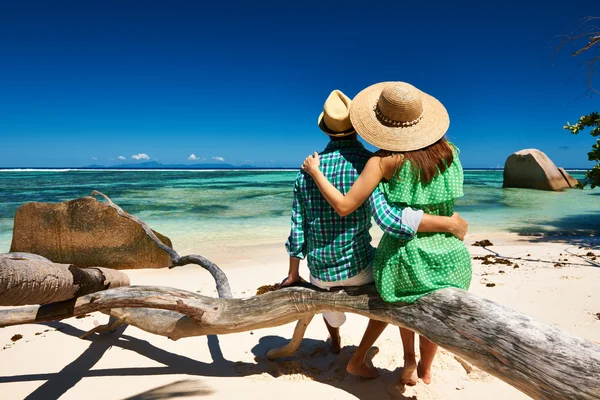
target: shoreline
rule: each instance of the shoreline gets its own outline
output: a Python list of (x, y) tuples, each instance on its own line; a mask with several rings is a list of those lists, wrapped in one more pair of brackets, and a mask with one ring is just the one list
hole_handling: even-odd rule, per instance
[[(265, 237), (258, 240), (251, 238), (245, 240), (233, 241), (229, 239), (222, 239), (199, 243), (193, 238), (188, 238), (182, 234), (171, 236), (167, 235), (172, 241), (175, 249), (180, 255), (189, 254), (199, 254), (218, 265), (233, 267), (244, 261), (258, 259), (279, 260), (287, 269), (288, 256), (284, 246), (287, 238), (287, 233), (279, 236)], [(483, 232), (476, 229), (473, 233), (469, 232), (464, 241), (467, 247), (471, 247), (474, 242), (486, 239), (498, 246), (538, 245), (548, 243), (553, 243), (557, 245), (569, 243), (582, 243), (594, 247), (600, 246), (600, 236), (595, 236), (579, 234), (573, 235), (564, 235), (552, 233), (522, 234), (514, 232), (496, 231)], [(379, 228), (371, 228), (372, 244), (376, 248), (383, 234)], [(6, 250), (1, 252), (10, 252), (10, 240), (6, 242)], [(187, 238), (184, 240), (177, 240), (181, 237)], [(164, 234), (160, 229), (154, 229), (160, 232)]]
[[(200, 254), (218, 265), (227, 265), (231, 267), (247, 260), (280, 260), (287, 269), (288, 256), (285, 247), (287, 235), (280, 241), (270, 240), (258, 243), (235, 243), (225, 242), (214, 247), (192, 248), (175, 246), (176, 251), (180, 254)], [(501, 231), (485, 233), (477, 231), (466, 235), (464, 242), (467, 248), (471, 249), (476, 241), (489, 240), (495, 245), (490, 248), (501, 246), (530, 246), (535, 247), (550, 244), (552, 248), (573, 243), (584, 244), (588, 247), (600, 247), (600, 237), (585, 235), (570, 235), (572, 236), (547, 234), (542, 233), (538, 234), (525, 235), (513, 232), (505, 232)], [(383, 233), (376, 227), (371, 229), (372, 238), (372, 245), (376, 248)], [(378, 231), (373, 233), (373, 229)]]

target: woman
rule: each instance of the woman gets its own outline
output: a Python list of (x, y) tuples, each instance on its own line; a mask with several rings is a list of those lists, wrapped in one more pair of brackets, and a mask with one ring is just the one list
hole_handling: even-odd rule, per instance
[[(430, 214), (452, 216), (455, 198), (462, 196), (463, 172), (458, 156), (458, 150), (443, 137), (449, 126), (449, 118), (446, 109), (437, 99), (404, 82), (384, 82), (369, 87), (360, 92), (353, 101), (350, 111), (351, 122), (360, 136), (373, 145), (382, 149), (369, 160), (360, 176), (345, 196), (340, 192), (320, 173), (318, 153), (306, 158), (302, 168), (311, 175), (325, 198), (340, 215), (345, 216), (357, 209), (379, 184), (389, 202), (421, 209)], [(431, 292), (446, 287), (468, 289), (471, 279), (471, 262), (470, 255), (463, 242), (451, 235), (442, 233), (419, 233), (411, 242), (403, 242), (388, 235), (384, 235), (377, 249), (373, 269), (376, 286), (384, 301), (410, 303)], [(416, 385), (414, 371), (428, 385), (431, 381), (430, 370), (438, 346), (424, 337), (420, 338), (421, 358), (417, 366), (414, 348), (414, 333), (401, 327), (405, 363), (401, 379), (403, 384)]]

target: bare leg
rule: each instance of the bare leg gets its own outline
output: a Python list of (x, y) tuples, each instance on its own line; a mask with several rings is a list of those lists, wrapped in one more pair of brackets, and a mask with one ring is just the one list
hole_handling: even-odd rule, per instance
[(339, 354), (341, 350), (341, 340), (339, 332), (339, 328), (335, 328), (330, 325), (329, 324), (325, 318), (323, 317), (324, 322), (328, 329), (331, 340), (331, 350), (333, 354)]
[(360, 376), (364, 378), (372, 379), (378, 377), (379, 374), (375, 368), (366, 363), (366, 356), (369, 350), (388, 324), (384, 322), (370, 319), (367, 328), (357, 349), (347, 366), (347, 372), (351, 374)]
[(415, 346), (414, 342), (415, 338), (415, 333), (405, 328), (400, 328), (400, 335), (402, 340), (404, 355), (404, 364), (400, 380), (402, 384), (410, 386), (416, 385), (417, 381), (416, 371), (417, 367), (415, 352)]
[(428, 339), (421, 335), (419, 337), (421, 358), (417, 369), (418, 377), (422, 379), (425, 384), (429, 384), (431, 381), (431, 366), (435, 357), (438, 347), (435, 343), (432, 342)]

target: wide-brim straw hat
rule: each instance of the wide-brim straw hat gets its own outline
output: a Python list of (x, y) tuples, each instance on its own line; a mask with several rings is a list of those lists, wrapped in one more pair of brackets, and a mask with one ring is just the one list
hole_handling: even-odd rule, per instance
[(361, 137), (369, 143), (381, 149), (392, 151), (411, 151), (424, 148), (436, 142), (444, 136), (449, 127), (449, 115), (442, 103), (432, 96), (405, 82), (382, 82), (368, 87), (357, 94), (352, 103), (350, 111), (351, 123)]
[(329, 136), (338, 137), (348, 136), (355, 133), (355, 131), (350, 120), (349, 110), (352, 102), (349, 97), (339, 90), (333, 90), (328, 97), (323, 107), (323, 111), (319, 116), (318, 121), (318, 125), (321, 130)]

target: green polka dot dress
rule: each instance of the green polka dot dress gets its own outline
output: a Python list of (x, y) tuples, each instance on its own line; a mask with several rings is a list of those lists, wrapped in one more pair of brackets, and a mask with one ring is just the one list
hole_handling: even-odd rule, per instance
[[(451, 234), (437, 233), (418, 233), (411, 241), (405, 242), (386, 234), (382, 238), (376, 252), (373, 269), (376, 286), (382, 298), (387, 302), (398, 302), (411, 303), (423, 296), (441, 288), (454, 287), (468, 290), (471, 280), (472, 272), (470, 255), (464, 243)], [(455, 198), (463, 197), (463, 170), (456, 150), (452, 165), (442, 174), (437, 174), (429, 184), (423, 185), (417, 178), (408, 160), (404, 163), (399, 172), (388, 182), (382, 182), (379, 187), (389, 202), (422, 210), (426, 213), (434, 215), (452, 216)]]

